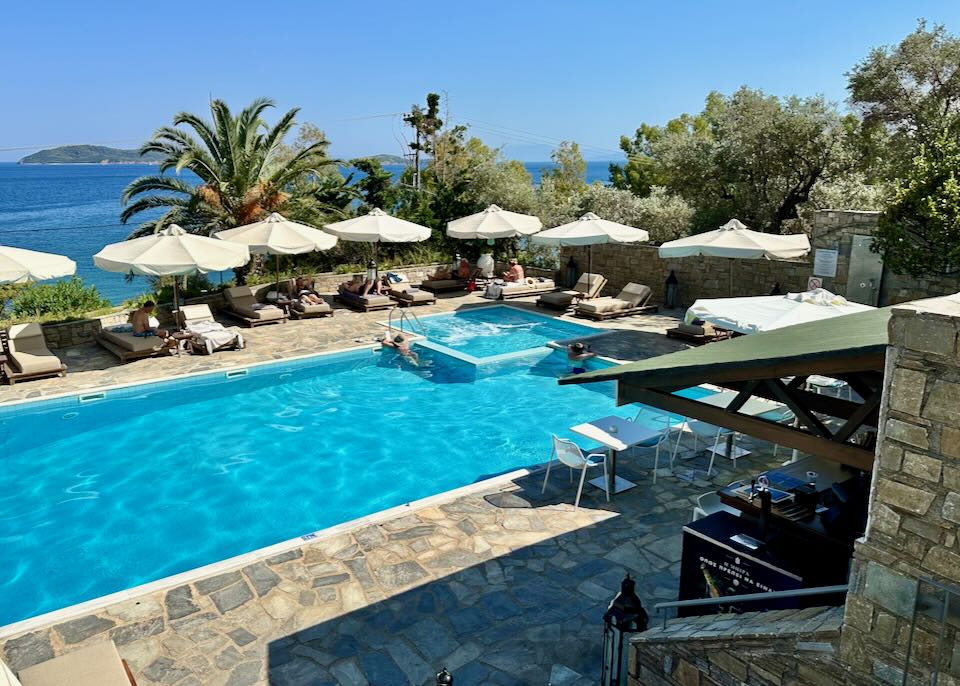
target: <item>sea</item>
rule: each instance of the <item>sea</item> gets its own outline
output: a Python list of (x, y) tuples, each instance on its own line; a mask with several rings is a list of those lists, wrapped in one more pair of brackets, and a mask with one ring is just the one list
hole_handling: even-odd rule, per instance
[[(143, 278), (136, 277), (131, 280), (121, 274), (104, 272), (94, 266), (92, 256), (105, 245), (125, 239), (136, 224), (124, 225), (119, 222), (121, 191), (135, 178), (156, 173), (157, 167), (152, 165), (21, 165), (14, 163), (0, 163), (0, 245), (4, 245), (67, 255), (77, 263), (77, 274), (87, 284), (95, 284), (101, 294), (117, 305), (146, 291), (148, 286)], [(592, 161), (587, 163), (586, 181), (609, 182), (609, 161)], [(539, 183), (542, 171), (555, 166), (550, 162), (524, 162), (535, 183)], [(396, 177), (403, 171), (402, 165), (385, 165)]]

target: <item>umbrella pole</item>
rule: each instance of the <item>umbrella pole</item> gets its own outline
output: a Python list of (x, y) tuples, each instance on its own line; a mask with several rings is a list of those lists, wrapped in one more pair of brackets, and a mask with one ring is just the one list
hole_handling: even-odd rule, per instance
[(173, 310), (175, 327), (178, 331), (180, 327), (179, 320), (179, 305), (178, 307), (179, 299), (179, 275), (174, 275), (173, 294)]
[(592, 292), (592, 243), (588, 247), (588, 293)]
[(277, 278), (276, 283), (276, 290), (279, 297), (280, 294), (280, 258), (279, 254), (275, 254), (276, 274)]
[(730, 258), (728, 266), (729, 278), (729, 289), (728, 293), (730, 297), (733, 297), (733, 258)]

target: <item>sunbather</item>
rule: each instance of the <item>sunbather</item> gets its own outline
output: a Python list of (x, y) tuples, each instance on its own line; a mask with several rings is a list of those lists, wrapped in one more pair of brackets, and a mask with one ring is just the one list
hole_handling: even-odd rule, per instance
[(461, 258), (457, 272), (457, 277), (461, 279), (469, 279), (473, 271), (469, 262), (466, 258)]
[(378, 281), (374, 281), (358, 276), (342, 284), (342, 288), (347, 291), (364, 297), (368, 295), (371, 291), (377, 294), (381, 294), (381, 288)]
[(152, 324), (151, 317), (155, 309), (155, 302), (148, 300), (138, 309), (134, 311), (131, 315), (130, 321), (133, 327), (133, 335), (137, 337), (146, 338), (155, 336), (165, 340), (170, 336), (168, 331)]
[(589, 350), (589, 347), (580, 342), (576, 342), (567, 347), (567, 357), (571, 367), (571, 374), (578, 374), (586, 372), (585, 364), (585, 360), (596, 357), (596, 353)]
[(404, 333), (400, 333), (391, 339), (389, 336), (384, 338), (381, 342), (384, 347), (395, 349), (400, 355), (415, 364), (419, 364), (419, 355), (411, 349), (409, 344), (409, 340)]
[(523, 267), (519, 265), (518, 261), (515, 259), (509, 259), (509, 270), (503, 273), (503, 280), (506, 282), (523, 282), (525, 278)]

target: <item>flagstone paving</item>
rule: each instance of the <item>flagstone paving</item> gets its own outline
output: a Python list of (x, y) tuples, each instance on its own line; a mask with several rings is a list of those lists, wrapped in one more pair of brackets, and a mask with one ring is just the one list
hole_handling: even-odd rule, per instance
[[(625, 574), (633, 574), (646, 607), (677, 595), (682, 525), (689, 520), (695, 496), (772, 463), (770, 445), (746, 439), (754, 455), (739, 460), (737, 475), (725, 460), (712, 479), (706, 480), (704, 454), (678, 465), (677, 477), (662, 469), (656, 485), (651, 484), (652, 449), (639, 449), (622, 454), (618, 471), (639, 484), (607, 504), (600, 490), (588, 487), (579, 511), (572, 510), (574, 490), (561, 469), (553, 471), (546, 493), (541, 496), (542, 472), (317, 539), (238, 568), (118, 602), (85, 615), (0, 638), (0, 656), (16, 671), (97, 641), (113, 640), (141, 684), (261, 686), (433, 684), (433, 675), (444, 665), (455, 674), (457, 684), (590, 684), (598, 680), (602, 614)], [(165, 357), (121, 365), (94, 345), (66, 350), (71, 372), (66, 378), (0, 388), (0, 402), (297, 356), (372, 342), (387, 316), (384, 312), (360, 314), (339, 310), (333, 319), (309, 320), (247, 330), (248, 349), (204, 357)], [(658, 333), (676, 321), (672, 314), (632, 317), (605, 325), (619, 332), (595, 344), (602, 354), (626, 360), (672, 351), (678, 345)], [(489, 303), (474, 295), (441, 298), (436, 306), (417, 310), (421, 314)]]

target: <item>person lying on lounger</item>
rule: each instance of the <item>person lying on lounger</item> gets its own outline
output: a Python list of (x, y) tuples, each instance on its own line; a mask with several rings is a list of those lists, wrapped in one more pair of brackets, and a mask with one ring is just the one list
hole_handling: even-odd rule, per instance
[(136, 337), (146, 338), (155, 336), (165, 340), (169, 337), (169, 332), (166, 330), (153, 325), (150, 320), (155, 308), (155, 303), (149, 299), (138, 309), (134, 311), (131, 315), (130, 321), (133, 327), (133, 335)]
[(382, 288), (378, 280), (374, 281), (358, 276), (343, 284), (341, 288), (346, 291), (360, 296), (365, 297), (372, 292), (376, 294), (382, 294)]
[(596, 353), (590, 351), (588, 347), (581, 342), (577, 342), (567, 346), (567, 357), (571, 367), (571, 374), (578, 374), (586, 372), (585, 364), (585, 360), (596, 357)]
[(381, 342), (383, 347), (395, 349), (400, 355), (415, 364), (419, 365), (419, 355), (410, 348), (409, 341), (405, 334), (401, 333), (392, 338), (386, 336)]
[(506, 282), (523, 282), (525, 277), (523, 268), (518, 263), (517, 259), (509, 259), (509, 267), (508, 271), (503, 273), (503, 280)]

